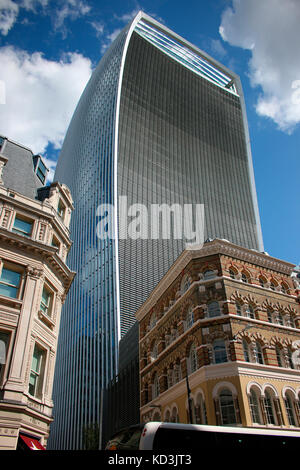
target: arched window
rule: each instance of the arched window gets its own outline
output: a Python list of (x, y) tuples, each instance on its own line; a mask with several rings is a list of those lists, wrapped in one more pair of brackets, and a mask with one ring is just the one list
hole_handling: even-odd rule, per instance
[(156, 372), (153, 379), (153, 385), (152, 390), (153, 394), (152, 399), (153, 399), (159, 396), (160, 392), (159, 380), (158, 375)]
[(283, 349), (279, 346), (277, 344), (275, 348), (277, 361), (279, 367), (284, 367), (285, 365)]
[(261, 345), (257, 340), (255, 344), (254, 351), (255, 361), (260, 364), (264, 364), (264, 358), (262, 349)]
[(173, 407), (171, 415), (171, 422), (174, 423), (178, 423), (179, 421), (178, 412), (176, 407)]
[(245, 273), (242, 273), (241, 279), (244, 283), (248, 283), (249, 282), (248, 277)]
[(191, 373), (195, 372), (198, 368), (198, 361), (196, 347), (195, 343), (193, 343), (190, 348), (189, 357), (189, 372)]
[(182, 376), (181, 365), (180, 363), (175, 363), (173, 369), (173, 383), (175, 384), (182, 380)]
[(155, 341), (152, 348), (151, 355), (151, 360), (154, 361), (158, 356), (158, 343)]
[(264, 277), (260, 276), (259, 278), (259, 282), (261, 287), (265, 288), (267, 283), (266, 279)]
[(150, 329), (154, 328), (154, 327), (156, 324), (156, 314), (153, 312), (150, 318), (150, 320), (149, 325)]
[(213, 342), (213, 349), (214, 359), (214, 363), (219, 364), (217, 363), (222, 363), (227, 362), (227, 354), (226, 347), (225, 343), (223, 339), (218, 339)]
[(229, 425), (236, 424), (237, 420), (236, 421), (236, 416), (234, 402), (233, 397), (231, 391), (227, 389), (223, 389), (220, 393), (219, 398), (221, 416), (222, 424), (225, 425)]
[(236, 277), (236, 273), (233, 269), (229, 269), (229, 274), (231, 278), (231, 279), (235, 279)]
[(170, 422), (170, 412), (168, 409), (165, 413), (164, 422)]
[(290, 313), (287, 317), (287, 326), (294, 328), (295, 328), (295, 323), (294, 316), (291, 314)]
[(269, 391), (266, 391), (265, 394), (264, 400), (264, 404), (267, 422), (269, 424), (276, 425), (276, 417), (275, 419), (276, 414), (275, 412), (273, 398)]
[(218, 302), (216, 301), (212, 301), (207, 304), (208, 313), (208, 317), (211, 318), (216, 317), (221, 315), (220, 307)]
[(293, 352), (290, 346), (289, 348), (288, 346), (287, 351), (288, 367), (292, 369), (294, 369), (295, 368), (293, 360)]
[(269, 309), (267, 309), (267, 313), (268, 321), (271, 323), (273, 323), (273, 310)]
[(276, 285), (275, 281), (272, 280), (270, 283), (270, 289), (274, 291), (276, 290), (277, 283)]
[(287, 392), (285, 400), (285, 405), (289, 423), (290, 426), (296, 426), (296, 414), (294, 401), (292, 397)]
[(289, 288), (287, 284), (283, 283), (281, 283), (281, 292), (287, 294), (288, 294)]
[(181, 293), (183, 294), (188, 290), (191, 285), (191, 280), (189, 276), (187, 275), (186, 274), (182, 280), (181, 285)]
[(198, 393), (196, 400), (194, 411), (195, 417), (195, 423), (198, 424), (207, 424), (207, 418), (205, 402), (201, 393)]
[(260, 409), (259, 399), (258, 399), (256, 391), (252, 388), (250, 392), (250, 408), (252, 420), (253, 425), (254, 424), (263, 424)]
[(242, 343), (243, 347), (244, 359), (246, 362), (250, 362), (250, 355), (249, 344), (247, 340), (245, 338)]
[(204, 270), (203, 276), (204, 280), (207, 280), (212, 279), (216, 276), (214, 271), (212, 270), (206, 270), (205, 272)]
[(194, 314), (192, 308), (189, 308), (189, 309), (186, 316), (186, 329), (188, 329), (192, 327), (194, 323)]
[(278, 324), (283, 326), (284, 324), (283, 316), (281, 312), (277, 312), (277, 322)]
[(236, 307), (236, 311), (237, 315), (241, 316), (242, 314), (242, 306), (240, 302), (236, 301), (235, 305)]
[(248, 316), (250, 318), (255, 319), (255, 315), (254, 308), (253, 309), (252, 305), (247, 304), (245, 308), (245, 312), (246, 316)]

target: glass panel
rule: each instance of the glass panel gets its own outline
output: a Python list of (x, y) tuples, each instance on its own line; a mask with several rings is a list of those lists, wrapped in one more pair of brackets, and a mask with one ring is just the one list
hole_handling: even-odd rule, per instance
[(212, 303), (208, 304), (208, 309), (209, 317), (213, 317), (221, 315), (220, 314), (220, 308), (218, 302), (210, 302)]
[(253, 390), (251, 390), (250, 401), (250, 406), (252, 419), (253, 423), (256, 423), (261, 424), (261, 422), (259, 410), (259, 405), (258, 400), (256, 394)]
[(48, 311), (50, 303), (51, 298), (51, 294), (44, 286), (42, 294), (42, 299), (40, 304), (40, 308), (44, 313), (48, 313)]
[(236, 423), (236, 419), (234, 405), (233, 398), (231, 392), (228, 390), (224, 390), (220, 395), (220, 403), (222, 419), (222, 424), (225, 425), (234, 424)]
[(8, 296), (9, 297), (13, 298), (17, 298), (19, 284), (20, 282), (21, 274), (5, 268), (3, 268), (2, 271), (0, 281), (0, 295)]
[(223, 340), (216, 340), (214, 343), (213, 350), (214, 348), (214, 353), (215, 363), (220, 363), (227, 362), (227, 356), (225, 344)]
[(25, 235), (30, 235), (32, 230), (32, 222), (29, 222), (16, 217), (14, 223), (13, 229), (12, 230), (17, 233), (19, 233)]

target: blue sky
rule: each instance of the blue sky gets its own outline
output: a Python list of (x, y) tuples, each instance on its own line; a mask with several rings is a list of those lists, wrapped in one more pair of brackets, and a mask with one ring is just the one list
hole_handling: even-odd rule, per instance
[(296, 264), (300, 262), (299, 236), (300, 230), (299, 178), (300, 174), (299, 146), (300, 142), (300, 0), (175, 0), (110, 0), (0, 0), (0, 133), (29, 147), (35, 152), (42, 153), (53, 173), (61, 145), (70, 119), (80, 95), (92, 71), (115, 36), (139, 10), (143, 10), (189, 41), (208, 53), (240, 75), (245, 95), (260, 213), (265, 249), (271, 255)]

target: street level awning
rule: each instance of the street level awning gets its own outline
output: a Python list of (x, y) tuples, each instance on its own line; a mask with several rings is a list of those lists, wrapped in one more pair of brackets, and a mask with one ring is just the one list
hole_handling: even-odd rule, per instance
[(45, 450), (45, 449), (42, 445), (37, 439), (20, 434), (19, 436), (25, 443), (29, 448), (31, 450)]

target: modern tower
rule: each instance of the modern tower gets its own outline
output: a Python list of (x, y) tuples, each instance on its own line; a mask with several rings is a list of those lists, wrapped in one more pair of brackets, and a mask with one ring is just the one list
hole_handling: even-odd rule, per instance
[[(82, 436), (101, 420), (103, 407), (102, 390), (118, 370), (118, 342), (135, 321), (134, 314), (185, 247), (185, 240), (173, 236), (169, 239), (137, 238), (127, 237), (118, 215), (120, 196), (126, 197), (127, 208), (139, 204), (149, 208), (152, 204), (168, 205), (204, 204), (205, 228), (204, 238), (223, 238), (242, 246), (261, 251), (263, 248), (244, 99), (239, 77), (203, 52), (141, 11), (124, 29), (115, 40), (100, 61), (79, 101), (68, 130), (57, 166), (55, 178), (68, 186), (72, 192), (75, 208), (72, 220), (71, 235), (74, 241), (68, 260), (69, 266), (78, 273), (68, 295), (62, 317), (54, 392), (55, 418), (50, 439), (53, 448), (66, 449), (83, 447)], [(104, 204), (116, 207), (111, 228), (113, 235), (104, 240), (97, 237), (97, 226), (100, 220), (98, 208)], [(194, 213), (191, 222), (195, 224)]]

